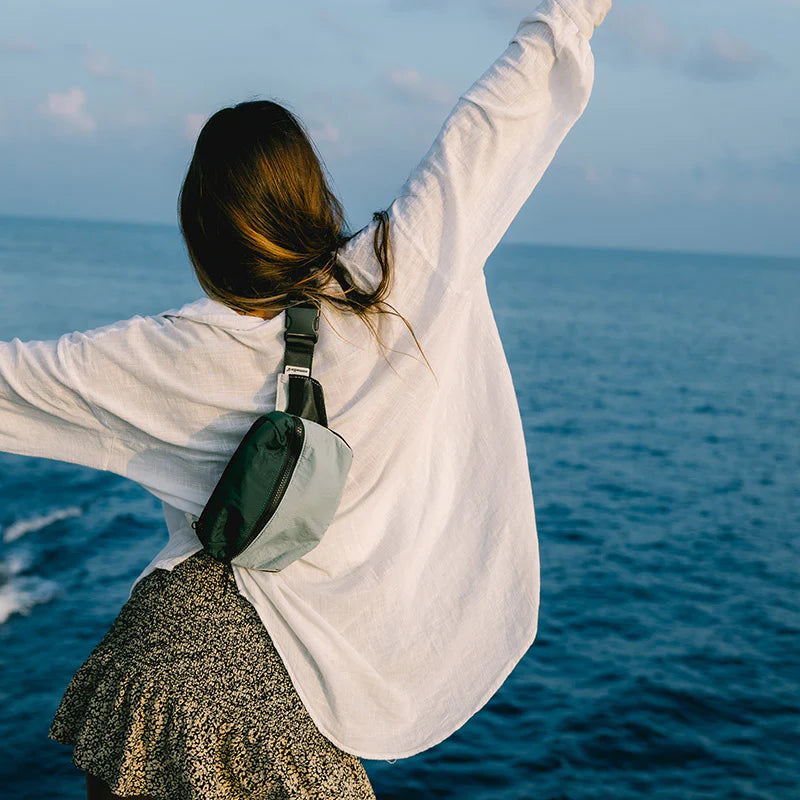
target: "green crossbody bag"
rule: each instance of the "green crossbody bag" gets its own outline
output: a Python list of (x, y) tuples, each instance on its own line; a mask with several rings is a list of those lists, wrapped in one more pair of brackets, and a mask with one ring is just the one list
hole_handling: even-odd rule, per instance
[(249, 429), (228, 463), (201, 514), (192, 524), (206, 552), (218, 560), (255, 570), (278, 572), (318, 546), (339, 505), (353, 456), (352, 449), (340, 435), (328, 428), (322, 385), (311, 376), (314, 346), (318, 339), (320, 310), (312, 303), (300, 303), (286, 308), (284, 371), (279, 375), (275, 410), (260, 416)]

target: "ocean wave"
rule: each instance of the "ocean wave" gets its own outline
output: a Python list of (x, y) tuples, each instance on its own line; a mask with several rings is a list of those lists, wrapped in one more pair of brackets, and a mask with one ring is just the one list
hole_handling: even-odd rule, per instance
[(21, 574), (30, 564), (30, 558), (20, 555), (14, 555), (0, 560), (0, 626), (13, 614), (18, 613), (27, 615), (34, 606), (48, 602), (57, 594), (59, 587), (58, 583), (35, 576)]
[(82, 515), (82, 511), (79, 507), (71, 506), (62, 509), (58, 509), (47, 514), (37, 515), (25, 519), (17, 520), (6, 528), (3, 534), (3, 542), (8, 543), (16, 540), (28, 533), (42, 529), (55, 522), (66, 518), (78, 516)]

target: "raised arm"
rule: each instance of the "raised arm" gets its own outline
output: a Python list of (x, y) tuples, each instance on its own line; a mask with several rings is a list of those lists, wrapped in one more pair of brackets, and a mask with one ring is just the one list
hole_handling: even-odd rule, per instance
[(588, 41), (611, 7), (611, 0), (543, 0), (533, 12), (523, 18), (505, 51), (459, 99), (429, 150), (405, 183), (389, 210), (394, 230), (421, 255), (430, 270), (438, 272), (453, 289), (466, 291), (553, 159), (557, 149), (588, 103), (594, 79), (594, 58)]

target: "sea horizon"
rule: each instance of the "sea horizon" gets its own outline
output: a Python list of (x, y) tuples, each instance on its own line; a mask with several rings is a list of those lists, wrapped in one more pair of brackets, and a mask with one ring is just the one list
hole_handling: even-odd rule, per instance
[[(800, 253), (771, 253), (760, 251), (728, 251), (712, 249), (702, 249), (638, 247), (622, 245), (617, 246), (514, 240), (509, 241), (501, 240), (497, 248), (518, 246), (523, 247), (527, 246), (556, 249), (600, 251), (682, 256), (720, 256), (734, 258), (762, 258), (774, 260), (800, 261)], [(103, 225), (125, 227), (167, 229), (180, 235), (180, 229), (177, 222), (152, 221), (121, 219), (112, 219), (0, 213), (0, 220), (4, 219), (23, 222), (28, 222)]]

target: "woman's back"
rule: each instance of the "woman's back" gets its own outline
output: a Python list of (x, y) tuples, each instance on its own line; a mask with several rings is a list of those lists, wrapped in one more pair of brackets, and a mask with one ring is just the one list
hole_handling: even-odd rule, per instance
[[(519, 27), (506, 52), (462, 97), (388, 212), (395, 276), (388, 301), (409, 321), (433, 371), (424, 362), (406, 326), (397, 317), (379, 316), (379, 334), (390, 351), (386, 359), (361, 319), (330, 306), (323, 309), (312, 374), (324, 387), (329, 426), (348, 441), (355, 455), (340, 507), (320, 546), (276, 575), (234, 567), (238, 589), (255, 606), (317, 727), (341, 749), (369, 758), (404, 758), (442, 741), (488, 700), (534, 640), (539, 602), (539, 564), (532, 493), (516, 396), (486, 292), (483, 265), (586, 105), (592, 85), (593, 62), (588, 40), (610, 5), (609, 0), (545, 0)], [(171, 541), (139, 577), (159, 567), (170, 568), (201, 548), (185, 513), (199, 515), (232, 452), (256, 417), (275, 407), (277, 375), (282, 370), (284, 313), (267, 320), (241, 314), (215, 300), (203, 299), (153, 317), (140, 317), (52, 342), (8, 343), (0, 346), (0, 449), (107, 469), (138, 482), (163, 501)], [(362, 286), (381, 279), (370, 224), (340, 249), (339, 260)]]
[[(458, 293), (438, 280), (399, 281), (392, 301), (413, 326), (435, 375), (419, 355), (405, 325), (390, 317), (380, 323), (383, 343), (396, 350), (383, 357), (372, 336), (357, 318), (328, 309), (321, 320), (312, 373), (324, 386), (329, 425), (350, 443), (355, 455), (339, 511), (318, 547), (277, 575), (234, 568), (240, 590), (256, 607), (318, 727), (339, 746), (369, 757), (400, 757), (436, 743), (443, 728), (461, 725), (465, 703), (474, 710), (499, 684), (533, 639), (538, 597), (538, 568), (534, 517), (522, 431), (512, 385), (481, 275), (470, 293)], [(105, 468), (139, 482), (165, 502), (171, 540), (136, 581), (157, 567), (172, 566), (201, 547), (183, 512), (199, 515), (233, 449), (256, 416), (275, 407), (276, 377), (282, 366), (284, 314), (268, 320), (241, 315), (212, 300), (203, 299), (155, 317), (139, 318), (72, 337), (73, 346), (92, 353), (79, 372), (88, 379), (83, 396), (114, 439), (98, 442), (98, 451), (72, 452), (73, 460), (107, 459)], [(370, 266), (356, 239), (342, 259)], [(516, 647), (509, 653), (509, 629)]]

